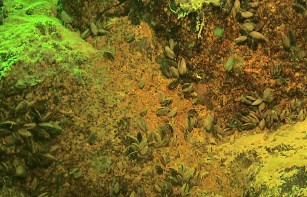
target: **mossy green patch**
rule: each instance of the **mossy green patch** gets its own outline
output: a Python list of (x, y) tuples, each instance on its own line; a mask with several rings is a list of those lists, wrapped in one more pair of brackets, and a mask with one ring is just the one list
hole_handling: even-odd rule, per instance
[(224, 29), (220, 27), (216, 27), (218, 28), (215, 28), (213, 32), (216, 37), (221, 37), (223, 35), (224, 31)]
[[(30, 71), (36, 70), (33, 67), (39, 66), (41, 62), (45, 62), (45, 64), (50, 65), (55, 64), (60, 66), (65, 64), (76, 65), (83, 63), (92, 55), (96, 52), (91, 45), (83, 41), (77, 33), (70, 31), (63, 26), (61, 21), (50, 14), (53, 6), (55, 6), (56, 1), (48, 2), (50, 1), (38, 1), (34, 2), (25, 0), (26, 1), (13, 1), (6, 4), (6, 8), (9, 12), (8, 16), (4, 21), (4, 25), (0, 26), (0, 43), (1, 48), (0, 55), (0, 79), (6, 75), (14, 66), (18, 62), (22, 62), (23, 65), (27, 65)], [(27, 10), (35, 8), (36, 11), (30, 14), (26, 14)], [(44, 8), (50, 15), (42, 15)], [(16, 8), (17, 4), (23, 5), (20, 7)]]

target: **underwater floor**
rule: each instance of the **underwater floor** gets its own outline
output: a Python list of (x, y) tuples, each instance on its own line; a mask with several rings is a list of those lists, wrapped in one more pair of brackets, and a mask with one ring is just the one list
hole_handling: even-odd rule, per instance
[[(143, 21), (134, 26), (129, 17), (121, 15), (104, 20), (101, 29), (93, 24), (81, 32), (74, 28), (67, 13), (60, 13), (57, 0), (14, 0), (3, 2), (4, 23), (0, 27), (0, 187), (0, 196), (139, 196), (307, 196), (307, 107), (306, 86), (307, 82), (306, 15), (294, 13), (295, 17), (288, 17), (288, 22), (282, 15), (273, 19), (264, 17), (267, 24), (261, 34), (249, 34), (248, 39), (253, 39), (251, 45), (233, 42), (241, 35), (237, 31), (242, 24), (227, 17), (218, 16), (215, 9), (209, 13), (204, 26), (202, 38), (197, 38), (197, 33), (188, 32), (183, 18), (179, 20), (184, 30), (178, 30), (184, 36), (162, 37), (163, 32), (155, 32), (151, 25)], [(287, 1), (283, 3), (265, 0), (259, 6), (260, 13), (265, 14), (264, 8), (278, 16), (278, 11), (291, 2), (304, 8), (306, 1)], [(269, 30), (270, 25), (278, 31), (286, 31), (289, 25), (296, 33), (297, 42), (285, 47), (284, 37)], [(291, 24), (295, 19), (301, 22)], [(246, 1), (240, 1), (245, 6)]]

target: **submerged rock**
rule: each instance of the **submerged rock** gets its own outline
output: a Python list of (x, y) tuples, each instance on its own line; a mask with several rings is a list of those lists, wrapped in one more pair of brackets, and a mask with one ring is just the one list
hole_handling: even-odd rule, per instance
[(306, 130), (307, 126), (307, 120), (303, 122), (297, 123), (294, 125), (285, 125), (273, 133), (263, 133), (241, 137), (234, 142), (228, 143), (218, 148), (219, 155), (224, 155), (220, 158), (226, 160), (226, 164), (234, 173), (235, 180), (242, 180), (237, 183), (241, 188), (243, 184), (243, 196), (278, 196), (282, 194), (285, 196), (307, 196), (307, 171), (306, 167), (307, 161), (307, 151), (306, 142), (307, 134)]

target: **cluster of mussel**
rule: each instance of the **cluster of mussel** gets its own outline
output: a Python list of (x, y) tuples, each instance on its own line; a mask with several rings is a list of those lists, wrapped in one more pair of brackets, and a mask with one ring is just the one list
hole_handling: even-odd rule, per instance
[(235, 43), (238, 44), (242, 44), (247, 43), (247, 44), (251, 49), (256, 50), (258, 47), (259, 42), (267, 42), (267, 38), (262, 34), (260, 32), (262, 29), (264, 24), (263, 23), (259, 18), (257, 15), (257, 9), (259, 5), (259, 1), (250, 2), (246, 4), (241, 4), (240, 0), (235, 0), (231, 12), (232, 17), (236, 19), (242, 23), (240, 31), (241, 36), (235, 39)]
[[(0, 173), (2, 177), (27, 178), (30, 169), (40, 166), (44, 167), (49, 165), (57, 159), (51, 154), (55, 149), (51, 143), (54, 138), (62, 132), (62, 128), (56, 123), (51, 120), (52, 114), (49, 112), (43, 114), (35, 108), (34, 104), (27, 101), (21, 101), (14, 109), (10, 120), (0, 121)], [(38, 180), (35, 176), (30, 183), (31, 187), (31, 193), (34, 194), (39, 184)]]
[[(186, 167), (181, 164), (177, 169), (173, 168), (169, 168), (164, 174), (164, 178), (157, 180), (152, 189), (160, 196), (181, 196), (183, 197), (190, 196), (191, 190), (199, 181), (203, 177), (195, 169)], [(128, 184), (123, 178), (119, 177), (113, 177), (110, 183), (109, 188), (109, 195), (113, 197), (123, 194), (127, 195), (128, 191)], [(145, 191), (140, 187), (137, 188), (130, 193), (129, 197), (145, 196)], [(157, 174), (163, 174), (163, 170), (160, 166), (160, 168), (156, 168)]]
[[(257, 9), (259, 5), (259, 1), (255, 1), (247, 3), (243, 3), (241, 4), (240, 0), (235, 0), (231, 12), (232, 16), (237, 19), (241, 24), (240, 32), (241, 36), (240, 36), (234, 40), (236, 44), (243, 44), (247, 43), (247, 44), (251, 49), (256, 50), (260, 42), (268, 42), (268, 39), (261, 33), (260, 33), (264, 25), (257, 14)], [(289, 51), (291, 47), (296, 44), (296, 36), (293, 30), (289, 29), (286, 35), (283, 31), (279, 31), (279, 32), (283, 46), (285, 51)]]
[(135, 188), (130, 192), (129, 184), (127, 180), (125, 180), (125, 178), (121, 176), (114, 176), (116, 177), (112, 177), (110, 183), (108, 187), (109, 193), (109, 197), (127, 196), (132, 197), (141, 197), (146, 196), (145, 191), (142, 187), (142, 185)]
[(127, 147), (125, 151), (125, 155), (129, 158), (133, 160), (144, 161), (152, 158), (152, 149), (149, 145), (147, 137), (142, 135), (140, 132), (138, 132), (136, 137), (129, 135), (125, 136), (123, 143), (127, 145)]
[(174, 51), (176, 44), (173, 39), (169, 39), (169, 46), (165, 46), (164, 50), (164, 54), (161, 57), (160, 68), (164, 76), (169, 79), (173, 79), (173, 81), (169, 83), (168, 87), (171, 91), (172, 90), (176, 88), (180, 85), (181, 85), (182, 93), (185, 98), (190, 98), (193, 103), (197, 103), (197, 94), (195, 91), (193, 83), (193, 82), (190, 81), (198, 80), (196, 76), (193, 76), (193, 73), (189, 70), (185, 60), (183, 57), (178, 57), (175, 53)]
[(249, 93), (242, 96), (237, 100), (245, 106), (236, 113), (237, 118), (228, 120), (224, 127), (222, 127), (220, 122), (212, 115), (207, 115), (203, 120), (203, 125), (204, 129), (214, 134), (219, 137), (226, 136), (232, 134), (236, 130), (240, 131), (247, 130), (252, 130), (258, 127), (260, 130), (269, 129), (276, 129), (283, 124), (290, 124), (299, 121), (304, 121), (306, 117), (307, 113), (306, 104), (306, 100), (301, 101), (298, 99), (294, 99), (287, 104), (276, 106), (274, 94), (272, 89), (266, 88), (263, 92), (261, 97), (256, 93)]
[(256, 94), (248, 94), (241, 97), (240, 100), (243, 103), (249, 106), (248, 110), (238, 112), (238, 120), (236, 120), (236, 127), (240, 130), (249, 130), (258, 127), (262, 130), (266, 128), (271, 129), (275, 129), (279, 127), (283, 123), (289, 124), (295, 122), (300, 121), (304, 121), (306, 117), (306, 108), (304, 102), (306, 101), (301, 101), (297, 99), (293, 99), (289, 104), (281, 106), (275, 106), (273, 100), (274, 102), (274, 97), (273, 92), (270, 88), (266, 88), (263, 92), (262, 97)]
[[(148, 132), (148, 126), (146, 122), (141, 117), (137, 117), (133, 120), (143, 133), (138, 132), (135, 137), (129, 134), (123, 136), (121, 131), (117, 132), (122, 136), (120, 137), (122, 141), (126, 146), (125, 155), (129, 158), (133, 160), (141, 161), (145, 161), (152, 158), (152, 148), (159, 148), (164, 147), (168, 145), (173, 135), (173, 128), (170, 123), (166, 123), (158, 126), (157, 131)], [(171, 109), (170, 106), (172, 102), (172, 97), (165, 97), (162, 93), (158, 93), (159, 100), (161, 107), (157, 109), (156, 114), (159, 117), (165, 117), (170, 118), (174, 117), (177, 113), (177, 109), (175, 108)], [(130, 120), (126, 123), (126, 127), (130, 124)], [(143, 112), (139, 115), (143, 116), (145, 112)], [(126, 130), (128, 129), (123, 129)]]
[(191, 169), (183, 166), (184, 165), (181, 165), (177, 168), (179, 169), (169, 168), (165, 175), (163, 180), (156, 181), (158, 182), (154, 185), (154, 191), (160, 195), (163, 196), (173, 196), (171, 195), (178, 196), (190, 196), (192, 187), (194, 187), (201, 178), (201, 176), (195, 169)]
[(244, 105), (241, 109), (237, 111), (235, 119), (228, 119), (227, 123), (222, 126), (221, 122), (213, 114), (209, 114), (203, 118), (199, 116), (195, 116), (200, 124), (206, 131), (211, 132), (218, 137), (227, 136), (231, 134), (236, 130), (240, 131), (247, 130), (252, 130), (257, 128), (257, 126), (260, 130), (269, 129), (276, 129), (283, 124), (289, 124), (294, 123), (300, 121), (304, 121), (307, 115), (306, 100), (293, 99), (286, 104), (276, 105), (276, 100), (272, 89), (266, 88), (263, 92), (261, 97), (256, 93), (249, 93), (240, 97), (238, 101)]
[(108, 34), (110, 29), (111, 29), (112, 26), (110, 25), (101, 25), (97, 23), (91, 22), (89, 28), (85, 29), (81, 34), (81, 38), (84, 39), (86, 39), (91, 33), (94, 36), (102, 36)]
[[(224, 128), (213, 114), (209, 114), (204, 117), (198, 115), (197, 111), (193, 109), (188, 112), (188, 116), (187, 123), (184, 130), (189, 132), (193, 130), (193, 128), (203, 128), (207, 131), (222, 136), (231, 134), (236, 127), (239, 131), (246, 130), (251, 130), (258, 127), (262, 130), (266, 129), (275, 129), (283, 123), (290, 123), (304, 120), (307, 114), (304, 102), (297, 99), (294, 99), (289, 106), (275, 106), (273, 90), (267, 87), (262, 93), (262, 97), (255, 93), (244, 95), (240, 98), (240, 102), (248, 105), (248, 110), (242, 110), (237, 113), (237, 119), (230, 119)], [(168, 78), (175, 78), (175, 80), (169, 84), (169, 88), (173, 89), (172, 83), (173, 84), (179, 85), (188, 72), (185, 62), (182, 58), (175, 62), (176, 56), (173, 50), (174, 46), (174, 40), (169, 40), (169, 46), (166, 46), (164, 51), (165, 55), (161, 65), (161, 70), (164, 76)], [(197, 103), (197, 94), (194, 92), (193, 83), (184, 83), (181, 85), (182, 91), (186, 98), (191, 98), (193, 103), (193, 95)], [(252, 4), (252, 6), (257, 6), (257, 4)], [(168, 109), (166, 113), (170, 113)]]
[[(97, 21), (98, 22), (91, 22), (88, 28), (85, 29), (80, 35), (82, 39), (86, 39), (87, 37), (91, 35), (96, 36), (102, 36), (108, 34), (109, 31), (112, 27), (112, 25), (106, 24), (103, 25), (101, 24)], [(62, 20), (64, 24), (68, 29), (73, 30), (72, 23), (73, 25), (73, 18), (68, 15), (68, 13), (63, 10), (62, 10), (59, 15), (58, 17)]]
[(153, 131), (149, 133), (147, 138), (144, 134), (142, 135), (139, 131), (136, 136), (136, 137), (133, 136), (128, 134), (122, 139), (124, 143), (127, 147), (125, 151), (125, 155), (130, 159), (139, 161), (139, 162), (148, 160), (152, 158), (152, 149), (155, 148), (159, 148), (164, 147), (168, 145), (173, 135), (173, 127), (168, 123), (165, 124), (158, 127), (157, 131)]
[(158, 92), (158, 99), (161, 106), (156, 110), (156, 115), (160, 117), (167, 116), (169, 118), (171, 118), (177, 115), (177, 107), (171, 108), (172, 101), (173, 102), (171, 97), (167, 97), (165, 96), (160, 92)]
[[(165, 123), (167, 124), (160, 125), (156, 131), (151, 132), (147, 135), (143, 134), (139, 131), (135, 137), (129, 134), (121, 139), (127, 147), (125, 151), (125, 155), (130, 159), (139, 162), (147, 161), (152, 159), (154, 149), (168, 146), (169, 143), (173, 135), (173, 129), (170, 123)], [(163, 168), (158, 164), (155, 168), (156, 172), (160, 175), (164, 174), (164, 179), (159, 179), (154, 185), (153, 190), (158, 194), (162, 196), (171, 196), (175, 191), (177, 195), (182, 196), (189, 196), (192, 188), (196, 185), (200, 178), (200, 174), (194, 169), (185, 167), (181, 164), (178, 169), (172, 168), (168, 168), (168, 170), (164, 172)], [(109, 188), (110, 192), (110, 196), (117, 196), (122, 193), (128, 193), (127, 185), (119, 179), (115, 179), (111, 181)], [(143, 196), (144, 192), (141, 187), (136, 190), (131, 192), (129, 196)], [(161, 162), (164, 166), (169, 162), (169, 158), (161, 157)]]

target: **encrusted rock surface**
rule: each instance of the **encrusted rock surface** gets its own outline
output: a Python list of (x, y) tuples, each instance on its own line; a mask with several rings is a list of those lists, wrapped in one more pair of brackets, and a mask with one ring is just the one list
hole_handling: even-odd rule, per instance
[(243, 136), (217, 148), (217, 150), (221, 160), (225, 160), (224, 164), (229, 167), (230, 171), (237, 177), (238, 182), (236, 183), (246, 188), (244, 191), (244, 196), (280, 196), (281, 194), (284, 196), (307, 196), (307, 171), (306, 167), (307, 163), (307, 149), (306, 145), (307, 135), (307, 120), (293, 125), (285, 125), (276, 131), (271, 133), (263, 133), (252, 135)]

